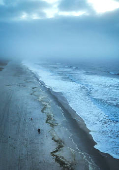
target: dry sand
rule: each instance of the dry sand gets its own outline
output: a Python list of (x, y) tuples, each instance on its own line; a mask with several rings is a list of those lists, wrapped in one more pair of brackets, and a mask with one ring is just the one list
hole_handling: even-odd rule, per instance
[[(0, 72), (0, 170), (59, 170), (63, 169), (70, 170), (118, 170), (119, 164), (118, 160), (113, 159), (107, 155), (102, 155), (98, 150), (94, 149), (94, 141), (89, 137), (88, 133), (83, 130), (82, 125), (72, 118), (69, 108), (63, 106), (60, 101), (58, 101), (50, 91), (44, 87), (31, 72), (22, 65), (18, 63), (9, 62)], [(38, 129), (41, 129), (39, 134)], [(65, 105), (67, 105), (64, 101)]]

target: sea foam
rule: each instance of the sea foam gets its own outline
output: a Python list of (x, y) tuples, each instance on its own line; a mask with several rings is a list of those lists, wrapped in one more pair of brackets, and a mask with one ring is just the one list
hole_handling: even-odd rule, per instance
[[(101, 75), (96, 74), (87, 74), (86, 70), (76, 68), (78, 67), (63, 65), (59, 63), (55, 64), (33, 64), (25, 63), (25, 65), (37, 75), (39, 79), (45, 83), (46, 87), (50, 88), (56, 92), (61, 92), (67, 100), (69, 104), (84, 121), (87, 127), (91, 131), (90, 133), (96, 143), (95, 147), (102, 152), (109, 154), (115, 158), (119, 159), (119, 79)], [(92, 73), (95, 71), (92, 69)]]

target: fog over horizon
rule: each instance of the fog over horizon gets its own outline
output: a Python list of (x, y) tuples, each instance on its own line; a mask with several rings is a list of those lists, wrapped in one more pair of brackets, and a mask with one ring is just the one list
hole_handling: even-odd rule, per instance
[[(119, 17), (119, 1), (111, 1), (117, 3), (117, 7), (113, 10), (111, 9), (104, 12), (98, 12), (99, 8), (96, 12), (95, 6), (91, 5), (88, 1), (74, 0), (52, 0), (48, 2), (47, 0), (42, 1), (34, 0), (36, 1), (28, 0), (19, 0), (15, 2), (4, 0), (2, 1), (0, 0), (0, 58), (7, 59), (24, 60), (41, 60), (43, 59), (69, 62), (70, 61), (74, 62), (75, 61), (105, 61), (103, 62), (112, 61), (119, 62), (119, 25), (118, 21)], [(106, 5), (104, 0), (103, 2), (104, 6), (108, 5), (108, 2)]]

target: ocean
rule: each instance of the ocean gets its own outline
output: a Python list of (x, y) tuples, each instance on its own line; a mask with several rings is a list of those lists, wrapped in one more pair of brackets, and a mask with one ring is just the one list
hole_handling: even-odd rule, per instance
[(112, 68), (104, 66), (90, 65), (90, 67), (84, 64), (71, 64), (51, 62), (40, 62), (30, 63), (26, 61), (22, 63), (27, 66), (33, 73), (35, 73), (39, 80), (43, 82), (45, 86), (55, 92), (60, 92), (67, 99), (68, 103), (73, 110), (83, 119), (87, 127), (90, 131), (90, 133), (96, 143), (94, 147), (104, 153), (109, 153), (113, 158), (119, 159), (119, 71), (118, 67)]

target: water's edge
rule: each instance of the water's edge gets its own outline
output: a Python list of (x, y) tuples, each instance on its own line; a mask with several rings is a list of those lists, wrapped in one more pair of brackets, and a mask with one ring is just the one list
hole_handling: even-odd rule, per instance
[(71, 118), (71, 119), (75, 120), (75, 122), (80, 131), (82, 131), (83, 135), (85, 135), (85, 137), (89, 143), (87, 142), (85, 142), (89, 144), (89, 148), (91, 145), (92, 149), (91, 147), (92, 152), (97, 153), (95, 154), (99, 155), (99, 160), (100, 158), (105, 160), (105, 162), (109, 165), (110, 169), (114, 169), (114, 165), (115, 166), (115, 170), (118, 169), (119, 165), (119, 160), (106, 153), (104, 153), (94, 147), (96, 144), (96, 143), (93, 138), (91, 134), (90, 135), (90, 131), (87, 127), (84, 121), (70, 106), (67, 100), (62, 94), (61, 92), (55, 92), (51, 90), (53, 89), (48, 88), (43, 81), (42, 81), (38, 78), (36, 74), (31, 71), (34, 75), (37, 80), (38, 81), (39, 81), (42, 86), (47, 89), (47, 92), (56, 100), (58, 104), (62, 109), (63, 111), (68, 113), (68, 114)]

